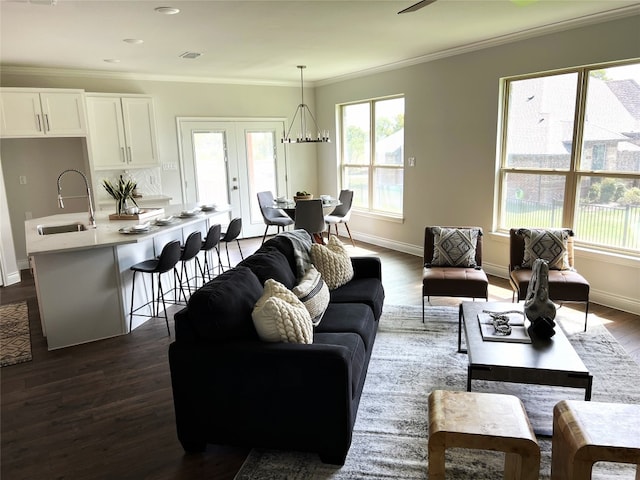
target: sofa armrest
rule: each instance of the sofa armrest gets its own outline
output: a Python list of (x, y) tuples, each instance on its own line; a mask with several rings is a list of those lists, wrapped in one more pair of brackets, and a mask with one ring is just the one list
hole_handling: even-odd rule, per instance
[(351, 258), (354, 271), (354, 279), (363, 278), (376, 278), (381, 280), (382, 276), (381, 267), (381, 262), (380, 258), (371, 256), (356, 256)]

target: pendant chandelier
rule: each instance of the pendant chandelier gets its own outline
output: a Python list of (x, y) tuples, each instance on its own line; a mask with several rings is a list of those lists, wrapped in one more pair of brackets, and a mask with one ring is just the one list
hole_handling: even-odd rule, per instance
[[(300, 69), (301, 87), (301, 102), (297, 107), (290, 126), (288, 130), (282, 139), (282, 143), (325, 143), (330, 142), (329, 134), (329, 130), (320, 130), (314, 117), (308, 106), (304, 102), (303, 72), (306, 66), (298, 64), (297, 68)], [(293, 139), (291, 136), (291, 131), (295, 124), (299, 115), (299, 129), (297, 134)], [(311, 119), (312, 124), (309, 123), (307, 116)], [(309, 130), (312, 126), (314, 130)], [(312, 136), (317, 133), (317, 136)]]

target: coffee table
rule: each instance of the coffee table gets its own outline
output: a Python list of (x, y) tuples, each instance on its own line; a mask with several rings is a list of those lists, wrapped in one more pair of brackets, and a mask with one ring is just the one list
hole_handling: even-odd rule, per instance
[(477, 317), (483, 310), (499, 311), (522, 310), (523, 304), (500, 302), (463, 302), (460, 306), (460, 320), (464, 326), (468, 358), (467, 391), (471, 391), (472, 380), (483, 380), (580, 388), (585, 388), (585, 401), (591, 400), (592, 382), (593, 378), (559, 326), (555, 328), (555, 335), (550, 339), (539, 339), (532, 336), (532, 343), (517, 343), (490, 341), (484, 341), (482, 335)]

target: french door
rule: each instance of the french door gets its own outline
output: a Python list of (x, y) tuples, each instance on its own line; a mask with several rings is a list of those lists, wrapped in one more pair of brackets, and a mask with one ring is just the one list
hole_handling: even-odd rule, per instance
[(275, 196), (286, 195), (286, 167), (284, 147), (278, 136), (284, 129), (284, 120), (230, 120), (178, 118), (178, 126), (181, 144), (181, 163), (183, 203), (210, 204), (230, 204), (232, 217), (242, 217), (242, 237), (259, 236), (263, 234), (265, 225), (257, 201), (257, 192), (271, 190)]

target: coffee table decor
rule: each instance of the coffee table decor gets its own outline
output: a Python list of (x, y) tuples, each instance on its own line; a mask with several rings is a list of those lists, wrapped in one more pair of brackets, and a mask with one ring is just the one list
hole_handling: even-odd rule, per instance
[(549, 298), (549, 288), (548, 284), (549, 268), (547, 261), (538, 257), (533, 263), (532, 270), (532, 275), (528, 286), (527, 293), (524, 304), (524, 313), (531, 322), (530, 329), (534, 332), (537, 337), (549, 339), (555, 334), (555, 323), (556, 309), (554, 304)]
[(477, 314), (483, 341), (507, 342), (524, 343), (532, 343), (526, 325), (526, 321), (524, 313), (518, 310), (498, 311), (483, 310)]

